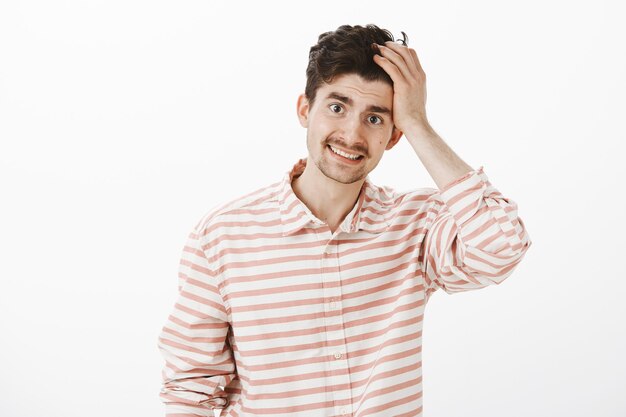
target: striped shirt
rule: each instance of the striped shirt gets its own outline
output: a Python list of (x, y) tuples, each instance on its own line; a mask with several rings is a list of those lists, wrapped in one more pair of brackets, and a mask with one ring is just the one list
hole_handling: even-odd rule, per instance
[(207, 212), (189, 234), (179, 267), (179, 296), (157, 342), (165, 361), (161, 396), (168, 416), (213, 416), (213, 409), (221, 409), (221, 417), (282, 416), (323, 417), (422, 416), (422, 331), (425, 305), (431, 294), (439, 288), (450, 294), (500, 283), (511, 274), (532, 243), (517, 212), (517, 204), (493, 188), (481, 166), (446, 185), (443, 189), (424, 188), (400, 193), (391, 188), (376, 186), (366, 177), (355, 205), (334, 233), (295, 196), (290, 182), (303, 172), (307, 158), (300, 159), (280, 181)]

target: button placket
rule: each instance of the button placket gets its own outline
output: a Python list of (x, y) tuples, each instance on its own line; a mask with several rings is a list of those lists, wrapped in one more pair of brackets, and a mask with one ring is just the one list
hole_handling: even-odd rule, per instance
[(321, 272), (324, 289), (325, 311), (325, 322), (328, 332), (332, 335), (328, 336), (330, 340), (345, 340), (343, 330), (343, 318), (340, 313), (340, 306), (339, 302), (342, 293), (341, 286), (341, 282), (339, 274), (339, 264), (337, 254), (328, 255), (325, 251), (322, 260), (322, 267)]
[[(342, 289), (339, 264), (340, 258), (338, 248), (335, 241), (331, 238), (324, 247), (321, 258), (321, 275), (324, 291), (325, 306), (324, 311), (324, 321), (326, 329), (328, 368), (328, 385), (333, 386), (351, 387), (346, 341), (343, 316), (341, 311)], [(342, 390), (338, 398), (338, 392), (330, 394), (329, 399), (333, 401), (338, 405), (344, 404), (340, 409), (348, 411), (346, 415), (350, 415), (351, 408), (345, 406), (345, 402), (353, 397), (350, 389), (346, 391)]]

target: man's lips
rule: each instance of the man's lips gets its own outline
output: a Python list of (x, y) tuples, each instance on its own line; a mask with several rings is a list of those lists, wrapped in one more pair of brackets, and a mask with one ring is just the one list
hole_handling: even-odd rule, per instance
[(331, 145), (327, 145), (326, 147), (331, 154), (333, 158), (337, 159), (342, 162), (348, 164), (352, 165), (353, 164), (358, 164), (362, 161), (364, 160), (364, 156), (360, 155), (356, 158), (350, 158), (346, 156), (340, 154), (336, 152), (332, 149)]
[(357, 155), (361, 157), (365, 157), (365, 153), (353, 150), (351, 150), (332, 144), (328, 144), (328, 146), (345, 153), (352, 155)]

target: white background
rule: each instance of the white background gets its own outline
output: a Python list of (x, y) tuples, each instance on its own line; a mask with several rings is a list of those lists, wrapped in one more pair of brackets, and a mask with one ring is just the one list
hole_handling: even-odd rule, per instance
[[(624, 12), (620, 1), (324, 1), (288, 3), (181, 1), (6, 1), (0, 7), (0, 416), (156, 416), (164, 414), (158, 395), (162, 362), (156, 340), (176, 297), (178, 260), (188, 232), (209, 208), (278, 180), (306, 152), (305, 133), (296, 120), (296, 96), (304, 90), (308, 50), (319, 34), (342, 25), (375, 23), (399, 37), (404, 29), (427, 74), (428, 114), (432, 126), (470, 166), (483, 167), (493, 185), (516, 203), (534, 244), (513, 275), (500, 286), (450, 296), (439, 290), (426, 308), (423, 356), (425, 417), (626, 416), (626, 318), (624, 257), (626, 66)], [(370, 175), (375, 183), (402, 189), (436, 186), (404, 138)]]

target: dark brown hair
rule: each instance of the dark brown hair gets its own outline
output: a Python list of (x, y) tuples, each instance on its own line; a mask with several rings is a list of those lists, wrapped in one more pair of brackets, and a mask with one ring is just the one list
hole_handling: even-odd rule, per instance
[[(353, 26), (347, 25), (338, 26), (337, 30), (323, 33), (318, 37), (318, 43), (310, 48), (308, 65), (306, 71), (307, 80), (305, 94), (311, 106), (314, 102), (317, 90), (322, 83), (331, 83), (334, 77), (345, 74), (357, 74), (368, 81), (383, 81), (393, 86), (393, 82), (389, 76), (378, 64), (374, 62), (373, 57), (378, 51), (372, 44), (383, 44), (387, 41), (394, 41), (392, 33), (373, 24), (369, 24), (364, 27), (357, 25)], [(407, 46), (408, 38), (405, 33), (401, 32), (403, 36), (401, 43)]]

